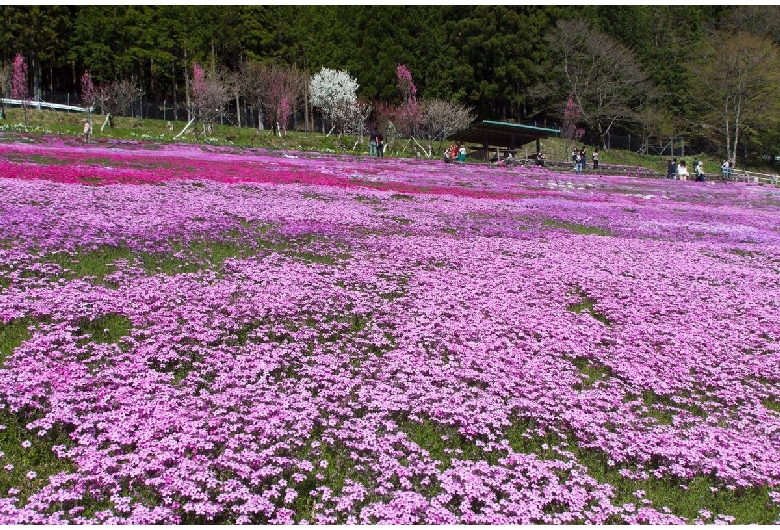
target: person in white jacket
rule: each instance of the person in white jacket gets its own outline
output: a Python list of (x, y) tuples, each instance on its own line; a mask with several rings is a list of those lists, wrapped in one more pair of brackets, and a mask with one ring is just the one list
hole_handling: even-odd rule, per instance
[(685, 160), (680, 160), (677, 167), (677, 176), (678, 180), (687, 181), (689, 174), (686, 164)]

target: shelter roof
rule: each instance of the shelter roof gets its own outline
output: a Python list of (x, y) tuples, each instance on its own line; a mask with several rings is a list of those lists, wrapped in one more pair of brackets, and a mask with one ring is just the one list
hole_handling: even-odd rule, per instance
[(504, 122), (488, 121), (487, 120), (473, 125), (469, 128), (450, 135), (446, 140), (453, 141), (468, 142), (491, 146), (514, 148), (532, 141), (559, 135), (561, 130), (527, 125)]

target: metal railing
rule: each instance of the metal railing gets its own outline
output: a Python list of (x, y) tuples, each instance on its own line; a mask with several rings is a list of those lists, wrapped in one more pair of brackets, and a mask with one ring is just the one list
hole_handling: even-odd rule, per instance
[(730, 168), (724, 176), (728, 181), (739, 182), (745, 182), (749, 184), (762, 184), (766, 183), (776, 186), (780, 185), (780, 175), (776, 174), (767, 174)]
[[(55, 110), (61, 110), (79, 112), (87, 112), (88, 109), (78, 106), (44, 102), (42, 101), (31, 101), (33, 100), (27, 102), (27, 106), (31, 108), (35, 108), (39, 110), (45, 108)], [(25, 103), (24, 101), (15, 99), (0, 98), (0, 104), (22, 107)]]

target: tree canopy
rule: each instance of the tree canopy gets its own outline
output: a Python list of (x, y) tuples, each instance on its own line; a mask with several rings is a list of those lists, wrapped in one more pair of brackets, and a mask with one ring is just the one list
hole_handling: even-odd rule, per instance
[[(356, 96), (365, 102), (402, 104), (396, 81), (396, 67), (403, 64), (413, 75), (420, 100), (440, 100), (461, 104), (481, 119), (561, 122), (569, 93), (574, 95), (584, 114), (582, 126), (593, 136), (615, 129), (630, 134), (705, 136), (700, 120), (713, 103), (698, 92), (703, 68), (697, 60), (713, 46), (712, 36), (717, 30), (718, 40), (742, 32), (780, 45), (780, 6), (565, 6), (487, 5), (454, 6), (274, 5), (149, 5), (17, 6), (0, 6), (0, 71), (6, 71), (18, 52), (29, 65), (30, 91), (34, 99), (43, 91), (79, 93), (81, 76), (88, 70), (97, 87), (127, 81), (149, 100), (183, 102), (189, 95), (194, 61), (210, 72), (240, 72), (249, 60), (258, 65), (276, 64), (295, 68), (308, 78), (323, 68), (350, 73), (360, 87)], [(749, 118), (752, 150), (769, 150), (778, 112), (773, 108)], [(575, 78), (564, 69), (576, 57), (580, 72)], [(585, 72), (589, 62), (601, 72), (598, 78)], [(234, 88), (235, 102), (251, 89)], [(560, 28), (577, 29), (580, 41)]]

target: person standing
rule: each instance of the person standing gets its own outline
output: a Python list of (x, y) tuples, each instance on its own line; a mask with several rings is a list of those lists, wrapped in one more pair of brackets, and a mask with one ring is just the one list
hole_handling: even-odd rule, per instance
[(91, 125), (87, 119), (83, 119), (85, 120), (82, 120), (84, 125), (83, 130), (83, 135), (84, 141), (85, 143), (89, 143), (90, 138), (92, 130)]
[(466, 154), (466, 150), (465, 146), (461, 143), (459, 143), (458, 155), (457, 156), (457, 161), (461, 163), (465, 163)]
[(703, 165), (701, 161), (697, 159), (695, 162), (694, 168), (694, 172), (696, 176), (695, 181), (698, 182), (704, 182), (705, 180), (705, 176), (703, 172)]
[(371, 157), (377, 157), (377, 133), (376, 128), (372, 126), (369, 132), (369, 153)]
[(377, 154), (379, 158), (383, 157), (384, 145), (384, 139), (382, 134), (378, 132), (377, 139)]
[(599, 164), (599, 151), (598, 147), (595, 147), (593, 152), (592, 154), (593, 166), (594, 170), (598, 170)]
[(689, 174), (685, 160), (681, 159), (677, 167), (677, 174), (678, 180), (687, 181)]
[(587, 164), (587, 155), (586, 146), (583, 146), (581, 150), (581, 161), (582, 171), (586, 170)]

